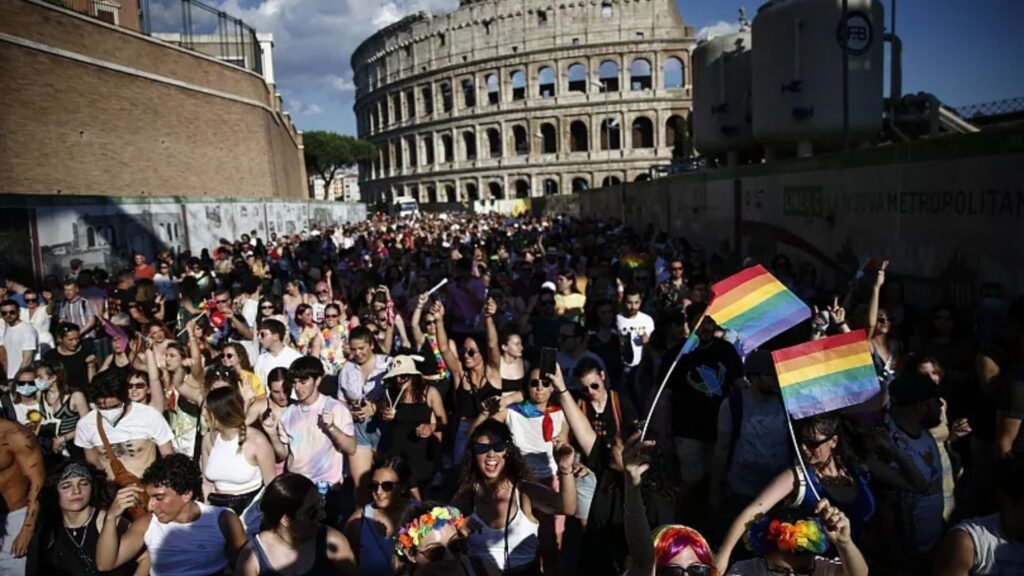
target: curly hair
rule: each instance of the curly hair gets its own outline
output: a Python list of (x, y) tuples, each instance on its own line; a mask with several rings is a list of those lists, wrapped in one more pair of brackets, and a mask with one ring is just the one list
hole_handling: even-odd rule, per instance
[(106, 509), (112, 501), (113, 493), (111, 489), (112, 485), (106, 481), (105, 472), (85, 462), (77, 462), (69, 461), (63, 463), (55, 468), (46, 476), (40, 496), (40, 501), (47, 517), (56, 518), (61, 513), (57, 490), (61, 477), (69, 466), (73, 464), (85, 467), (91, 475), (89, 479), (91, 487), (89, 505), (99, 509)]
[(493, 440), (504, 440), (507, 444), (504, 466), (501, 472), (502, 479), (518, 482), (533, 481), (533, 475), (520, 450), (516, 445), (512, 434), (507, 425), (498, 421), (489, 419), (480, 424), (472, 433), (467, 440), (460, 471), (460, 488), (453, 501), (461, 501), (466, 498), (472, 500), (472, 495), (476, 488), (484, 482), (484, 475), (477, 465), (475, 455), (473, 451), (474, 444), (483, 436), (487, 436)]
[(201, 488), (202, 475), (198, 466), (191, 458), (183, 454), (173, 454), (157, 460), (146, 469), (141, 479), (142, 484), (172, 489), (180, 495), (191, 492), (193, 499), (197, 499), (202, 493)]
[(128, 403), (128, 391), (127, 384), (129, 371), (122, 368), (112, 367), (97, 374), (86, 388), (88, 401), (95, 403), (97, 399), (104, 398), (115, 398), (123, 402)]

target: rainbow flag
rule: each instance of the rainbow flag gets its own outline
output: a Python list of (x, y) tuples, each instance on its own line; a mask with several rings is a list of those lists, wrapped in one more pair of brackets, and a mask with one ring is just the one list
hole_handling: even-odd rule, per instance
[(741, 356), (745, 357), (764, 342), (807, 319), (811, 316), (811, 311), (805, 304), (762, 266), (758, 265), (742, 271), (711, 286), (712, 300), (706, 312), (720, 327), (735, 332), (738, 337), (735, 344)]
[(783, 349), (772, 353), (780, 385), (782, 399), (792, 418), (799, 419), (835, 410), (866, 401), (879, 393), (880, 387), (872, 359), (866, 332), (862, 329)]

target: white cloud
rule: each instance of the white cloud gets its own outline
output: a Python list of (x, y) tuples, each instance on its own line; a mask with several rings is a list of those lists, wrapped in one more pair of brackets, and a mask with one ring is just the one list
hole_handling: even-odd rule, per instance
[(318, 105), (316, 103), (312, 103), (300, 112), (303, 115), (307, 116), (311, 116), (318, 115), (323, 113), (323, 109)]
[(731, 34), (739, 31), (739, 23), (736, 22), (719, 21), (711, 25), (703, 27), (698, 31), (697, 36), (699, 40), (709, 39), (716, 36)]
[[(350, 62), (352, 53), (360, 43), (380, 28), (419, 11), (428, 10), (438, 14), (458, 8), (458, 0), (305, 0), (206, 0), (231, 15), (238, 17), (258, 31), (273, 33), (275, 78), (280, 90), (301, 92), (307, 104), (303, 111), (317, 105), (322, 113), (330, 101), (342, 101), (349, 111), (355, 89)], [(345, 124), (355, 124), (352, 117)]]

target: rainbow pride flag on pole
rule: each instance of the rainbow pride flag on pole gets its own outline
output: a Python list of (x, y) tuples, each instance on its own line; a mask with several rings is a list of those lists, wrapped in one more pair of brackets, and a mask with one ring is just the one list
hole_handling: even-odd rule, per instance
[(879, 382), (872, 360), (866, 332), (861, 329), (773, 352), (772, 354), (778, 377), (783, 401), (792, 418), (800, 419), (835, 410), (866, 401), (880, 392)]
[[(807, 319), (812, 315), (809, 308), (760, 264), (742, 271), (711, 286), (712, 300), (705, 314), (713, 319), (720, 327), (735, 332), (738, 337), (735, 344), (741, 356), (745, 357), (766, 341)], [(696, 334), (692, 334), (684, 347), (685, 353), (696, 347)]]

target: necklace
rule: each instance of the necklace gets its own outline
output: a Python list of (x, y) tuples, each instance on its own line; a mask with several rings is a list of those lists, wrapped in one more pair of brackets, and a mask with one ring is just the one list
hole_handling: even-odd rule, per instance
[[(62, 522), (65, 531), (68, 537), (75, 546), (81, 551), (88, 533), (88, 529), (94, 518), (97, 510), (94, 508), (90, 515), (89, 520), (81, 526), (74, 528), (70, 528)], [(79, 538), (79, 531), (81, 531), (81, 535)]]

